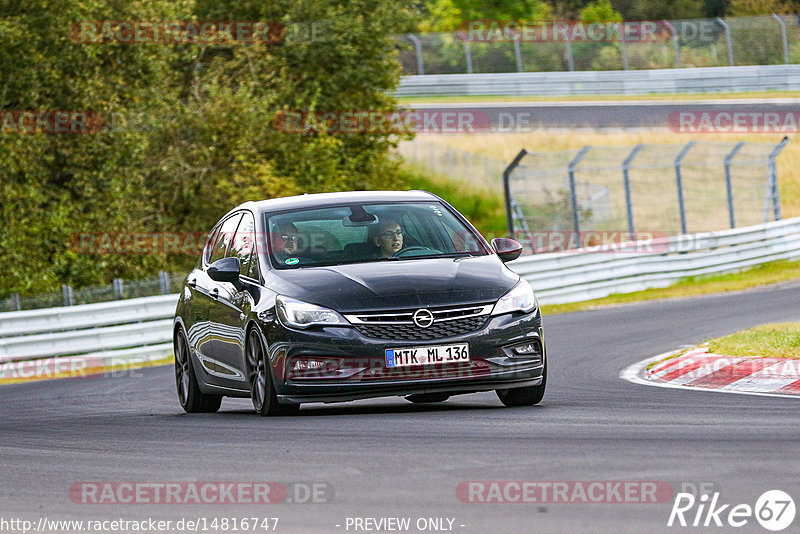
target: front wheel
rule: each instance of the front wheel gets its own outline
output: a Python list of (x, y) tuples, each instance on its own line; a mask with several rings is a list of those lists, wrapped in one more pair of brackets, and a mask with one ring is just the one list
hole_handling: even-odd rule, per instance
[(250, 385), (251, 398), (256, 412), (262, 416), (287, 415), (296, 414), (299, 410), (300, 404), (279, 404), (277, 398), (266, 354), (258, 331), (253, 327), (248, 336), (248, 340), (246, 349), (247, 359), (248, 381)]
[(546, 388), (547, 368), (545, 364), (542, 376), (542, 381), (540, 385), (519, 388), (507, 389), (499, 389), (495, 391), (502, 404), (508, 407), (521, 406), (532, 406), (538, 404), (542, 401)]
[(203, 394), (200, 390), (196, 377), (191, 359), (188, 341), (184, 332), (181, 328), (176, 334), (174, 341), (175, 363), (175, 373), (178, 398), (183, 409), (188, 413), (212, 413), (218, 411), (221, 405), (222, 396)]

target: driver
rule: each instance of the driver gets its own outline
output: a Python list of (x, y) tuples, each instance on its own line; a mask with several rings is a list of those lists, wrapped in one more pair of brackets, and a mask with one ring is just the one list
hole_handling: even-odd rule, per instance
[(387, 258), (394, 255), (403, 248), (403, 232), (401, 226), (395, 221), (387, 220), (378, 224), (375, 236), (372, 243), (378, 248), (379, 257), (383, 258)]
[(291, 223), (287, 223), (281, 225), (276, 228), (277, 240), (275, 253), (277, 258), (282, 262), (291, 257), (295, 256), (299, 249), (299, 233), (295, 225)]

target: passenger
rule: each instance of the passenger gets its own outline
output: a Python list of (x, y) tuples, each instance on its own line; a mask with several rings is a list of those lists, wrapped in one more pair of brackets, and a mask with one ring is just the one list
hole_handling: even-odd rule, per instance
[(403, 248), (403, 232), (401, 226), (395, 221), (388, 220), (378, 224), (375, 231), (373, 239), (373, 243), (378, 249), (379, 258), (387, 258), (394, 255)]

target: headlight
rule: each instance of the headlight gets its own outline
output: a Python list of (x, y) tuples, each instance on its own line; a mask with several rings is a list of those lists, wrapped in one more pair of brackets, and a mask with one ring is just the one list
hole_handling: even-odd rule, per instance
[(498, 300), (493, 309), (492, 315), (498, 315), (517, 311), (528, 312), (538, 307), (534, 292), (529, 283), (521, 277), (519, 283)]
[(297, 328), (305, 328), (315, 325), (332, 325), (349, 326), (350, 324), (346, 319), (337, 312), (331, 309), (297, 300), (280, 295), (276, 297), (276, 308), (278, 317), (285, 325)]

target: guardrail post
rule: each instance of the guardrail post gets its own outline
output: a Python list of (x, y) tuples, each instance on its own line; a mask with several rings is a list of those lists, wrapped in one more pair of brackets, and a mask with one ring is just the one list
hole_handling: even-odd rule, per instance
[(17, 311), (21, 310), (21, 304), (20, 297), (19, 293), (12, 293), (10, 296), (12, 310)]
[(509, 236), (513, 238), (514, 234), (514, 221), (513, 210), (514, 208), (510, 188), (510, 176), (513, 171), (518, 165), (521, 160), (527, 155), (527, 151), (522, 149), (502, 173), (507, 220), (507, 225)]
[(731, 162), (736, 155), (745, 144), (745, 142), (739, 142), (725, 158), (724, 163), (726, 183), (730, 225), (731, 228), (735, 228), (735, 219), (733, 197), (731, 171)]
[(123, 280), (120, 278), (115, 278), (112, 282), (113, 291), (115, 300), (119, 300), (122, 299), (123, 293)]
[(575, 70), (573, 53), (572, 48), (571, 41), (567, 40), (566, 45), (566, 53), (569, 71), (573, 71)]
[(775, 19), (781, 26), (782, 40), (784, 55), (784, 61), (787, 66), (790, 62), (789, 55), (788, 39), (787, 34), (787, 30), (786, 26), (784, 22), (777, 14), (773, 13), (772, 15)]
[(523, 72), (523, 67), (521, 55), (521, 50), (520, 46), (519, 39), (514, 39), (513, 43), (516, 62), (517, 72)]
[(725, 32), (729, 63), (730, 66), (734, 66), (734, 60), (733, 55), (731, 34), (729, 25), (721, 18), (717, 16), (716, 21), (723, 26)]
[(73, 289), (71, 286), (64, 284), (62, 287), (62, 293), (64, 306), (70, 306), (74, 305), (74, 294)]
[(470, 44), (468, 40), (465, 40), (464, 42), (467, 71), (468, 75), (473, 73), (473, 69)]
[(574, 171), (577, 166), (585, 155), (587, 153), (591, 150), (592, 146), (584, 146), (569, 164), (568, 169), (569, 181), (571, 196), (571, 205), (573, 213), (573, 222), (575, 235), (577, 243), (577, 248), (582, 248), (580, 236), (580, 216), (578, 208), (577, 193)]
[(681, 233), (686, 236), (687, 233), (686, 216), (682, 183), (681, 162), (696, 143), (695, 141), (691, 141), (684, 147), (676, 158), (674, 163), (676, 175), (676, 180), (681, 226)]
[(162, 295), (166, 295), (170, 293), (170, 283), (169, 274), (165, 271), (159, 271), (160, 290)]
[(629, 236), (630, 241), (635, 239), (635, 232), (633, 215), (632, 210), (632, 204), (629, 171), (630, 165), (638, 153), (644, 146), (644, 144), (638, 144), (623, 162), (623, 171), (625, 194)]
[(680, 46), (678, 34), (674, 26), (668, 21), (664, 20), (665, 25), (671, 32), (673, 36), (674, 62), (674, 68), (680, 68)]
[(788, 135), (786, 136), (774, 149), (769, 156), (769, 167), (771, 187), (774, 219), (779, 221), (782, 217), (780, 203), (779, 191), (777, 177), (777, 165), (776, 161), (777, 157), (789, 141)]
[(422, 45), (420, 39), (416, 35), (412, 34), (407, 34), (407, 37), (414, 43), (416, 55), (417, 65), (418, 71), (418, 75), (424, 75), (424, 66), (422, 52)]

